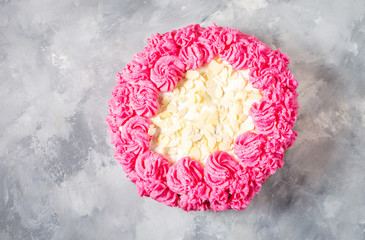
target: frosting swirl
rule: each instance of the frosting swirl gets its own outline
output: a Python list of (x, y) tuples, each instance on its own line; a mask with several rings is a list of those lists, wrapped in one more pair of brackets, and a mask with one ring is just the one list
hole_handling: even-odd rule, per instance
[(206, 211), (208, 208), (208, 204), (210, 189), (205, 183), (199, 182), (200, 183), (193, 188), (192, 188), (190, 192), (181, 196), (180, 199), (179, 203), (179, 207), (186, 211), (199, 211), (197, 210)]
[(147, 151), (138, 157), (136, 161), (136, 166), (135, 166), (137, 174), (141, 179), (146, 180), (156, 180), (165, 179), (166, 177), (167, 172), (169, 168), (169, 163), (167, 159), (165, 158), (160, 154), (151, 151)]
[(250, 202), (251, 199), (247, 199), (247, 196), (245, 192), (236, 192), (231, 196), (230, 201), (230, 207), (235, 210), (237, 211), (240, 210), (244, 210)]
[(208, 157), (207, 161), (205, 166), (204, 173), (205, 180), (210, 187), (220, 189), (227, 189), (231, 183), (234, 177), (235, 172), (238, 168), (238, 164), (228, 153), (220, 151), (216, 151)]
[(156, 35), (150, 35), (152, 36), (148, 39), (147, 40), (148, 46), (151, 47), (156, 48), (157, 44), (161, 41), (162, 37), (162, 35), (158, 33), (154, 34)]
[(218, 190), (213, 190), (209, 199), (211, 209), (216, 212), (220, 211), (224, 211), (226, 210), (230, 207), (229, 198), (229, 194), (225, 191), (220, 190), (216, 189)]
[(158, 91), (154, 85), (148, 82), (144, 82), (142, 83), (133, 85), (132, 89), (132, 93), (130, 99), (130, 106), (133, 108), (137, 115), (143, 116), (146, 117), (151, 117), (155, 115), (157, 113), (159, 105), (158, 102)]
[(160, 53), (156, 48), (149, 46), (148, 46), (144, 48), (144, 51), (135, 55), (134, 58), (137, 62), (139, 62), (143, 65), (147, 66), (148, 69), (151, 69), (160, 57)]
[(151, 136), (148, 135), (148, 129), (150, 125), (150, 120), (147, 118), (139, 116), (135, 116), (131, 118), (123, 125), (121, 133), (121, 140), (127, 152), (132, 152), (137, 155), (144, 152), (148, 148), (150, 140), (151, 140)]
[(121, 164), (123, 169), (127, 174), (133, 171), (135, 168), (136, 157), (138, 157), (133, 153), (131, 152), (127, 152), (124, 147), (120, 146), (115, 149), (115, 153), (114, 157), (116, 158), (119, 164)]
[(266, 181), (268, 176), (266, 176), (266, 174), (262, 172), (260, 166), (250, 166), (246, 168), (251, 180), (257, 184), (261, 185), (263, 183)]
[(264, 174), (266, 178), (267, 178), (276, 172), (277, 169), (283, 166), (283, 155), (277, 154), (268, 153), (268, 154), (263, 155), (262, 159), (260, 163), (258, 166)]
[(111, 124), (117, 122), (122, 124), (115, 126), (113, 126), (113, 128), (118, 127), (126, 122), (129, 118), (133, 116), (134, 114), (133, 108), (130, 105), (130, 85), (127, 83), (121, 83), (114, 87), (112, 93), (113, 98), (109, 101), (109, 106), (111, 113), (113, 116), (108, 119)]
[(216, 43), (215, 46), (217, 48), (218, 52), (221, 52), (227, 48), (233, 43), (237, 41), (237, 32), (236, 30), (225, 27), (219, 33), (218, 37), (215, 42)]
[(167, 186), (165, 181), (162, 181), (160, 180), (153, 183), (152, 184), (152, 189), (150, 193), (151, 198), (164, 204), (168, 206), (174, 207), (178, 205), (177, 202), (179, 198), (177, 194), (170, 190)]
[(180, 55), (179, 55), (181, 59), (183, 59), (186, 65), (186, 69), (189, 69), (194, 70), (200, 67), (209, 62), (214, 58), (215, 54), (212, 47), (209, 45), (207, 41), (201, 40), (203, 41), (195, 42), (190, 45), (181, 48)]
[(167, 175), (167, 184), (171, 189), (177, 193), (182, 193), (188, 191), (194, 187), (200, 182), (202, 181), (204, 172), (203, 173), (203, 169), (197, 161), (192, 161), (190, 157), (186, 157), (181, 159), (170, 168)]
[(212, 46), (214, 52), (217, 53), (219, 52), (217, 47), (219, 35), (220, 35), (220, 31), (224, 28), (220, 27), (217, 26), (217, 25), (213, 23), (213, 24), (205, 29), (206, 30), (201, 32), (200, 41), (204, 41), (208, 43), (208, 44)]
[(190, 25), (184, 28), (179, 31), (177, 31), (174, 37), (174, 39), (179, 46), (184, 47), (190, 45), (199, 37), (200, 33), (200, 28), (199, 24), (194, 24), (196, 25)]
[[(238, 170), (236, 171), (234, 180), (232, 182), (229, 188), (229, 193), (232, 194), (237, 192), (241, 192), (245, 189), (247, 190), (243, 191), (247, 194), (248, 194), (249, 186), (249, 183), (251, 179), (249, 174), (247, 166), (244, 166), (240, 165)], [(248, 189), (245, 188), (247, 188), (248, 186)]]
[(160, 53), (161, 56), (177, 56), (178, 54), (178, 50), (179, 50), (174, 41), (168, 36), (170, 35), (165, 34), (159, 42), (158, 42), (156, 46), (156, 50)]
[(179, 81), (184, 74), (185, 67), (183, 63), (178, 57), (174, 56), (164, 56), (159, 59), (156, 63), (154, 67), (151, 71), (151, 78), (152, 82), (156, 85), (159, 90), (164, 92), (169, 91), (170, 91), (176, 86), (178, 79)]
[(252, 118), (255, 125), (255, 128), (256, 132), (264, 134), (268, 134), (272, 133), (273, 129), (275, 126), (276, 116), (276, 112), (277, 110), (275, 106), (276, 105), (270, 104), (264, 100), (263, 100), (259, 103), (254, 103), (251, 108), (250, 110), (250, 114)]
[(266, 139), (263, 135), (250, 132), (246, 132), (237, 137), (235, 141), (234, 150), (235, 155), (244, 163), (242, 164), (251, 164), (260, 160), (261, 155), (263, 155), (266, 141)]
[(127, 64), (120, 75), (119, 81), (117, 78), (118, 83), (125, 81), (131, 83), (135, 83), (141, 81), (148, 81), (150, 73), (148, 67), (142, 63), (134, 59), (131, 63)]
[(276, 72), (277, 74), (283, 71), (288, 67), (289, 63), (289, 59), (286, 54), (282, 54), (279, 50), (275, 50), (273, 51), (269, 51), (267, 55), (267, 59), (268, 59), (267, 63), (267, 67), (270, 68), (272, 72)]
[(259, 68), (255, 67), (257, 68), (252, 68), (250, 72), (250, 81), (253, 85), (254, 86), (259, 89), (264, 89), (271, 85), (276, 83), (278, 81), (277, 72), (274, 71), (273, 68), (267, 67), (269, 68)]
[(232, 63), (232, 67), (237, 70), (241, 70), (245, 68), (247, 68), (248, 60), (248, 55), (246, 50), (241, 43), (234, 43), (228, 47), (228, 49), (223, 50), (219, 55), (222, 59)]
[(280, 79), (281, 83), (285, 86), (291, 91), (295, 91), (298, 85), (298, 83), (295, 79), (293, 75), (291, 74), (290, 69), (285, 69), (282, 73)]
[[(261, 42), (255, 41), (252, 42), (252, 43), (247, 46), (247, 50), (249, 53), (249, 65), (248, 63), (249, 68), (264, 68), (266, 65), (267, 58), (266, 56), (268, 52), (268, 49), (266, 44)], [(255, 84), (254, 87), (256, 87)]]

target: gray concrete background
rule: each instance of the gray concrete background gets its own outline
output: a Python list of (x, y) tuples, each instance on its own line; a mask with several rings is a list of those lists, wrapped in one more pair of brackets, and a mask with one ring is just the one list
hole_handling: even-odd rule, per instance
[[(364, 73), (365, 51), (365, 3), (360, 0), (344, 1), (338, 0), (314, 1), (237, 0), (217, 1), (134, 1), (91, 1), (0, 0), (0, 174), (0, 239), (166, 239), (170, 240), (219, 239), (365, 239), (365, 131), (365, 81)], [(176, 208), (169, 208), (148, 198), (140, 198), (133, 184), (127, 180), (121, 168), (115, 161), (105, 120), (116, 73), (122, 69), (135, 53), (140, 52), (151, 34), (162, 33), (196, 23), (208, 26), (214, 22), (218, 25), (231, 27), (254, 35), (274, 48), (279, 48), (291, 58), (290, 68), (299, 82), (299, 116), (295, 128), (299, 135), (295, 144), (285, 155), (285, 166), (270, 179), (245, 211), (207, 212), (186, 213)]]

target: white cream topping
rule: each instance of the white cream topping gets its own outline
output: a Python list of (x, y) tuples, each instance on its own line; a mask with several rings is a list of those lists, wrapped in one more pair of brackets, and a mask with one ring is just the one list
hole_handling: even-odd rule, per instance
[(252, 119), (248, 114), (251, 107), (252, 103), (260, 101), (262, 97), (259, 91), (247, 82), (248, 78), (249, 70), (234, 71), (228, 62), (217, 59), (211, 61), (209, 64), (194, 71), (187, 71), (184, 78), (180, 81), (174, 90), (170, 92), (161, 93), (160, 97), (161, 103), (159, 113), (155, 116), (151, 118), (152, 124), (148, 134), (153, 135), (153, 140), (150, 145), (150, 150), (163, 154), (170, 160), (175, 162), (183, 157), (188, 156), (205, 164), (205, 162), (210, 153), (218, 150), (230, 152), (233, 157), (233, 143), (235, 138), (242, 133), (249, 131), (254, 131), (254, 125)]

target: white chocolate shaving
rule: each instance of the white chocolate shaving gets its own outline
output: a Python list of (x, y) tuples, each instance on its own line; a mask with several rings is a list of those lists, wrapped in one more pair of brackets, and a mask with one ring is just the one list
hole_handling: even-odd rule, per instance
[(253, 103), (260, 101), (262, 97), (260, 92), (247, 82), (249, 69), (239, 71), (235, 71), (227, 62), (217, 59), (211, 61), (208, 65), (200, 68), (194, 71), (190, 70), (185, 73), (185, 77), (179, 82), (174, 90), (170, 92), (161, 93), (160, 112), (155, 116), (151, 118), (152, 124), (147, 133), (154, 137), (153, 141), (150, 145), (150, 149), (165, 155), (169, 159), (174, 162), (186, 156), (190, 156), (193, 160), (198, 160), (204, 163), (209, 155), (216, 150), (227, 151), (233, 156), (233, 147), (234, 139), (239, 135), (248, 131), (254, 131), (254, 125), (251, 118), (247, 115)]

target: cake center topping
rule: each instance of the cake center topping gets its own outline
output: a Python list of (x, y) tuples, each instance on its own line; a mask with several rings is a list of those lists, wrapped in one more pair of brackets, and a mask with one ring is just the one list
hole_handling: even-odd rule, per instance
[(189, 156), (193, 159), (204, 163), (209, 155), (217, 150), (225, 151), (234, 156), (233, 151), (233, 143), (235, 138), (242, 133), (249, 131), (254, 131), (254, 125), (250, 116), (248, 116), (252, 104), (261, 100), (262, 96), (260, 92), (247, 82), (249, 69), (239, 71), (235, 71), (229, 63), (219, 59), (215, 59), (205, 66), (197, 69), (196, 71), (187, 71), (184, 78), (179, 82), (174, 90), (170, 92), (160, 93), (160, 99), (161, 103), (159, 113), (151, 118), (152, 124), (149, 130), (149, 134), (153, 136), (153, 140), (150, 145), (150, 149), (163, 155), (173, 162), (176, 162), (185, 156)]

